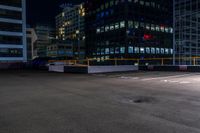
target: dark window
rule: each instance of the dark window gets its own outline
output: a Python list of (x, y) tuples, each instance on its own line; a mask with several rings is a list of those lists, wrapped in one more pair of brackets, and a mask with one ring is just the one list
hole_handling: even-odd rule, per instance
[(0, 5), (13, 6), (18, 7), (22, 7), (22, 0), (0, 0)]
[(5, 31), (18, 32), (22, 32), (22, 25), (20, 24), (16, 24), (10, 23), (0, 22), (0, 31)]
[(6, 36), (0, 35), (0, 44), (11, 44), (18, 45), (22, 45), (22, 37), (12, 36)]
[(22, 19), (22, 13), (18, 11), (13, 11), (4, 9), (0, 9), (0, 17), (3, 18), (16, 19), (20, 19), (18, 20)]

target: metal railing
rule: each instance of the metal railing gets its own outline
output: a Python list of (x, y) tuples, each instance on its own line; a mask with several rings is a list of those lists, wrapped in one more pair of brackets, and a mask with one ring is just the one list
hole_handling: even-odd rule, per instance
[[(62, 63), (66, 65), (71, 65), (84, 66), (101, 65), (162, 65), (160, 66), (169, 65), (173, 65), (173, 58), (145, 58), (141, 59), (137, 58), (115, 58), (113, 59), (101, 59), (103, 60), (92, 59), (74, 60), (50, 60), (49, 63), (51, 64)], [(200, 65), (200, 57), (188, 57), (186, 58), (177, 58), (176, 57), (175, 62), (182, 60), (186, 62), (188, 62), (192, 60), (192, 65), (197, 66), (195, 65)], [(187, 65), (187, 63), (185, 64), (175, 64), (178, 65)]]

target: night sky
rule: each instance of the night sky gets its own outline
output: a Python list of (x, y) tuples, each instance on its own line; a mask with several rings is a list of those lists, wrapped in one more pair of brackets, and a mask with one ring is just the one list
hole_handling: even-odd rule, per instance
[(27, 0), (27, 23), (32, 26), (34, 26), (36, 24), (47, 24), (53, 26), (54, 26), (55, 22), (55, 17), (58, 13), (61, 8), (58, 6), (64, 3), (79, 3), (83, 1), (84, 0)]

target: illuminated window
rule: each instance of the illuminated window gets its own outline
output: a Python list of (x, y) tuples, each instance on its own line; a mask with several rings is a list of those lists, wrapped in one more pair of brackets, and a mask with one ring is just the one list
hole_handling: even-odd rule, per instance
[(161, 48), (161, 54), (164, 54), (165, 52), (164, 48)]
[(116, 23), (115, 25), (115, 29), (119, 29), (119, 23)]
[(110, 49), (108, 48), (105, 49), (105, 54), (109, 54), (110, 53)]
[(133, 46), (129, 46), (128, 49), (128, 53), (131, 53), (129, 54), (133, 53)]
[(160, 31), (160, 28), (157, 24), (156, 27), (156, 31)]
[(120, 53), (123, 54), (125, 53), (125, 47), (120, 47)]
[(146, 24), (146, 29), (149, 30), (150, 30), (150, 24)]
[(121, 21), (120, 24), (120, 28), (124, 28), (125, 26), (125, 21)]
[(128, 21), (128, 28), (133, 28), (133, 21)]
[(101, 33), (104, 32), (104, 26), (102, 26), (101, 29)]
[(170, 33), (173, 33), (173, 28), (170, 28)]
[(114, 54), (114, 48), (110, 48), (110, 54)]
[(155, 48), (151, 48), (151, 53), (154, 54), (155, 54)]
[(117, 47), (115, 49), (115, 54), (119, 54), (120, 53), (120, 49), (121, 48)]
[(136, 29), (139, 28), (139, 22), (134, 22), (134, 25)]
[(135, 47), (134, 49), (134, 53), (139, 53), (140, 52), (139, 47)]
[(169, 28), (165, 27), (165, 32), (169, 33), (167, 32), (169, 32)]
[(114, 30), (114, 25), (110, 25), (110, 30)]
[(144, 54), (145, 52), (145, 50), (142, 46), (140, 49), (140, 53)]
[(146, 53), (148, 54), (152, 53), (150, 51), (150, 48), (148, 46), (146, 49)]
[(109, 31), (109, 26), (107, 26), (109, 25), (105, 26), (105, 32)]
[(164, 32), (165, 30), (164, 31), (164, 26), (160, 26), (161, 31)]
[(155, 31), (155, 25), (153, 24), (151, 24), (151, 30), (154, 31)]
[(96, 33), (100, 33), (100, 28), (97, 28)]
[(165, 54), (169, 54), (169, 49), (167, 48), (165, 48)]
[(160, 48), (156, 48), (156, 54), (160, 54)]

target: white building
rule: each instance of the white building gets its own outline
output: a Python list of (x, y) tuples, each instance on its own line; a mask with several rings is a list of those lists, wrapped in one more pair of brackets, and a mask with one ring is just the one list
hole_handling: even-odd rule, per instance
[(27, 60), (26, 40), (26, 17), (25, 0), (0, 0), (0, 62), (26, 62)]

